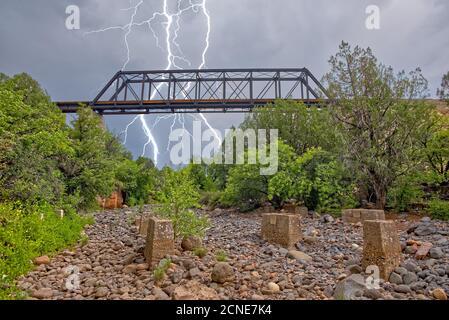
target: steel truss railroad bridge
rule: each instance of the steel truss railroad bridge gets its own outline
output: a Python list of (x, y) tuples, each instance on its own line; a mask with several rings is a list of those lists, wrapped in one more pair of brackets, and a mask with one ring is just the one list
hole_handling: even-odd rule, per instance
[(287, 99), (303, 102), (307, 105), (318, 105), (327, 98), (325, 89), (311, 72), (305, 68), (291, 68), (289, 69), (224, 69), (190, 70), (146, 71), (119, 71), (113, 77), (92, 101), (76, 102), (57, 102), (58, 107), (65, 113), (74, 113), (82, 104), (90, 106), (96, 112), (103, 115), (125, 115), (171, 113), (232, 113), (251, 112), (254, 108), (272, 103), (277, 99)]

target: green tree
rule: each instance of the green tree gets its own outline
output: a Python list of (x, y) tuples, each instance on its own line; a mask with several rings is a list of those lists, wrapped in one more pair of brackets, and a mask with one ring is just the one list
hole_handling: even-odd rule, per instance
[(137, 203), (148, 203), (151, 195), (154, 190), (155, 182), (155, 177), (158, 173), (151, 160), (144, 158), (140, 158), (135, 161), (128, 159), (123, 160), (118, 166), (116, 170), (116, 176), (125, 195), (125, 202), (129, 205), (134, 205)]
[(438, 131), (427, 141), (423, 141), (424, 149), (424, 153), (428, 163), (431, 170), (431, 174), (430, 181), (439, 184), (449, 183), (449, 130), (447, 127)]
[(260, 174), (260, 166), (257, 164), (246, 164), (233, 166), (229, 171), (228, 181), (221, 200), (222, 203), (227, 206), (238, 206), (242, 212), (249, 211), (260, 205), (268, 197), (268, 177)]
[(352, 194), (353, 188), (348, 174), (344, 169), (341, 163), (330, 153), (320, 149), (312, 148), (302, 155), (291, 161), (275, 175), (270, 179), (268, 188), (269, 192), (269, 199), (273, 200), (277, 198), (277, 202), (282, 203), (287, 200), (293, 200), (304, 203), (308, 208), (322, 212), (334, 212), (338, 211), (343, 207), (353, 204)]
[(185, 170), (189, 171), (189, 174), (194, 183), (198, 187), (200, 191), (210, 191), (212, 192), (217, 190), (217, 185), (215, 181), (213, 176), (209, 173), (211, 167), (203, 163), (201, 164), (194, 164), (192, 163), (187, 166)]
[(288, 100), (278, 100), (271, 106), (255, 109), (253, 113), (249, 114), (242, 125), (243, 129), (249, 128), (258, 129), (278, 129), (280, 139), (292, 147), (297, 154), (301, 155), (311, 148), (320, 147), (325, 150), (333, 152), (337, 152), (341, 150), (341, 137), (335, 125), (331, 121), (330, 112), (326, 109), (319, 109), (315, 107), (310, 108), (302, 103)]
[(441, 86), (438, 90), (437, 88), (437, 96), (442, 100), (446, 100), (449, 104), (449, 71), (448, 73), (444, 75), (442, 79)]
[(172, 221), (175, 234), (175, 237), (184, 237), (193, 235), (198, 236), (203, 236), (209, 224), (208, 218), (198, 216), (192, 209), (199, 207), (199, 193), (190, 176), (188, 170), (173, 171), (171, 168), (164, 168), (161, 172), (161, 182), (156, 199), (160, 205), (156, 210), (159, 216), (167, 218)]
[(348, 44), (343, 42), (338, 53), (330, 59), (331, 71), (325, 75), (324, 80), (328, 87), (328, 92), (332, 101), (331, 108), (332, 114), (337, 123), (342, 125), (345, 145), (346, 162), (357, 176), (360, 188), (364, 189), (373, 190), (376, 202), (378, 208), (384, 208), (386, 203), (387, 195), (389, 189), (399, 177), (406, 175), (422, 161), (419, 153), (421, 137), (432, 124), (428, 122), (435, 108), (418, 99), (424, 98), (427, 91), (427, 82), (418, 69), (406, 75), (404, 71), (395, 75), (392, 69), (378, 62), (370, 49), (353, 48)]
[[(19, 200), (33, 202), (38, 202), (42, 201), (52, 203), (59, 202), (65, 191), (64, 182), (59, 166), (61, 159), (73, 154), (72, 146), (68, 137), (68, 128), (65, 123), (65, 118), (56, 106), (51, 103), (50, 99), (40, 87), (38, 83), (26, 74), (22, 74), (3, 80), (0, 84), (0, 182), (2, 193), (1, 197), (5, 199)], [(30, 158), (34, 162), (30, 166)]]
[[(228, 205), (238, 205), (241, 211), (248, 211), (255, 208), (268, 199), (269, 193), (268, 188), (271, 176), (266, 176), (261, 174), (261, 165), (258, 160), (256, 164), (246, 163), (242, 165), (235, 165), (230, 168), (226, 186), (222, 199), (223, 204)], [(278, 171), (284, 172), (294, 159), (295, 154), (292, 148), (281, 141), (278, 141)], [(270, 200), (278, 206), (282, 200), (282, 190), (278, 189), (279, 193), (273, 193)], [(255, 158), (259, 159), (258, 154), (259, 150), (250, 149), (245, 152), (245, 158), (248, 158), (248, 154), (255, 154)], [(267, 153), (269, 150), (265, 150)]]
[(110, 145), (112, 137), (103, 126), (101, 118), (97, 115), (88, 107), (80, 107), (78, 113), (78, 117), (73, 123), (73, 129), (70, 135), (74, 145), (75, 154), (66, 164), (64, 170), (67, 180), (68, 190), (70, 194), (78, 194), (80, 197), (80, 209), (84, 210), (96, 207), (96, 197), (99, 196), (105, 197), (109, 196), (116, 187), (115, 171), (117, 164), (117, 155), (106, 148)]
[(413, 208), (413, 206), (419, 205), (423, 205), (424, 194), (422, 186), (422, 173), (420, 170), (416, 170), (416, 172), (411, 172), (409, 175), (398, 178), (392, 186), (388, 194), (388, 207), (392, 208), (397, 212), (407, 212)]
[(8, 80), (9, 78), (8, 76), (3, 73), (0, 72), (0, 84)]

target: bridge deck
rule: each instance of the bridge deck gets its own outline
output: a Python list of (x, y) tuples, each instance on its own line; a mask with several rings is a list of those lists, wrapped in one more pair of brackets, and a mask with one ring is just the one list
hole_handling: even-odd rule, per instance
[[(58, 102), (56, 103), (63, 113), (75, 113), (78, 109), (80, 105), (90, 106), (94, 111), (106, 115), (141, 114), (176, 113), (242, 113), (251, 112), (254, 108), (267, 105), (275, 102), (275, 99), (242, 100), (244, 99), (229, 99), (225, 100), (217, 99), (213, 100), (211, 99), (198, 101), (181, 99), (183, 100), (170, 100), (172, 101), (158, 100), (130, 101), (99, 101), (94, 104), (86, 101), (82, 102)], [(292, 101), (301, 102), (309, 106), (325, 104), (325, 100), (311, 99), (291, 99)]]

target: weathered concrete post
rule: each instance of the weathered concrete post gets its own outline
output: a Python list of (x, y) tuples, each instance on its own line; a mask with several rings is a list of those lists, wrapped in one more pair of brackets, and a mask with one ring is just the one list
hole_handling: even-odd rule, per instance
[(299, 214), (300, 216), (304, 218), (308, 217), (308, 208), (304, 206), (298, 206), (297, 208), (296, 206), (295, 214)]
[(160, 220), (154, 217), (150, 217), (148, 225), (148, 232), (145, 250), (145, 257), (148, 264), (152, 267), (156, 264), (167, 255), (170, 255), (174, 253), (174, 233), (172, 223), (170, 220)]
[(385, 220), (385, 215), (384, 210), (359, 209), (348, 209), (342, 211), (342, 218), (345, 223), (355, 223), (362, 222), (362, 223), (367, 220)]
[(142, 215), (139, 222), (139, 234), (145, 237), (147, 237), (149, 224), (149, 217), (145, 215)]
[(401, 260), (401, 247), (397, 229), (394, 221), (376, 220), (365, 220), (363, 226), (363, 240), (364, 244), (363, 253), (362, 266), (365, 270), (369, 266), (375, 266), (379, 267), (380, 277), (387, 281), (390, 275), (396, 267), (400, 266)]
[(262, 215), (262, 225), (261, 234), (263, 239), (267, 241), (272, 243), (276, 243), (288, 248), (292, 247), (298, 242), (302, 239), (302, 234), (300, 228), (300, 216), (296, 214), (285, 214), (271, 213), (267, 213)]

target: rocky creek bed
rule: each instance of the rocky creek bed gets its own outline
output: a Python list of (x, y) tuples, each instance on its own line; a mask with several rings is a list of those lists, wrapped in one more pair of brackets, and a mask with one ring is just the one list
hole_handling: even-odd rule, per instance
[[(417, 221), (398, 221), (403, 252), (403, 263), (397, 268), (388, 281), (381, 280), (379, 289), (367, 288), (363, 282), (367, 277), (360, 265), (363, 248), (361, 224), (346, 224), (329, 216), (304, 218), (300, 223), (305, 239), (296, 245), (296, 250), (289, 250), (263, 241), (260, 236), (261, 214), (242, 214), (218, 209), (209, 213), (212, 225), (203, 243), (208, 251), (206, 257), (200, 258), (178, 246), (174, 256), (170, 256), (172, 263), (163, 280), (156, 283), (153, 273), (145, 262), (144, 254), (145, 240), (132, 222), (136, 212), (131, 209), (95, 213), (96, 224), (85, 228), (89, 241), (49, 259), (45, 257), (36, 260), (36, 269), (18, 280), (18, 286), (29, 294), (30, 299), (127, 299), (152, 300), (181, 299), (250, 299), (254, 300), (273, 299), (279, 300), (320, 299), (436, 299), (445, 300), (449, 291), (449, 224), (427, 218)], [(426, 256), (418, 260), (415, 253), (427, 243), (431, 243), (432, 247)], [(216, 254), (223, 249), (227, 255), (227, 262), (217, 262)], [(73, 286), (67, 285), (69, 278), (74, 279)]]

